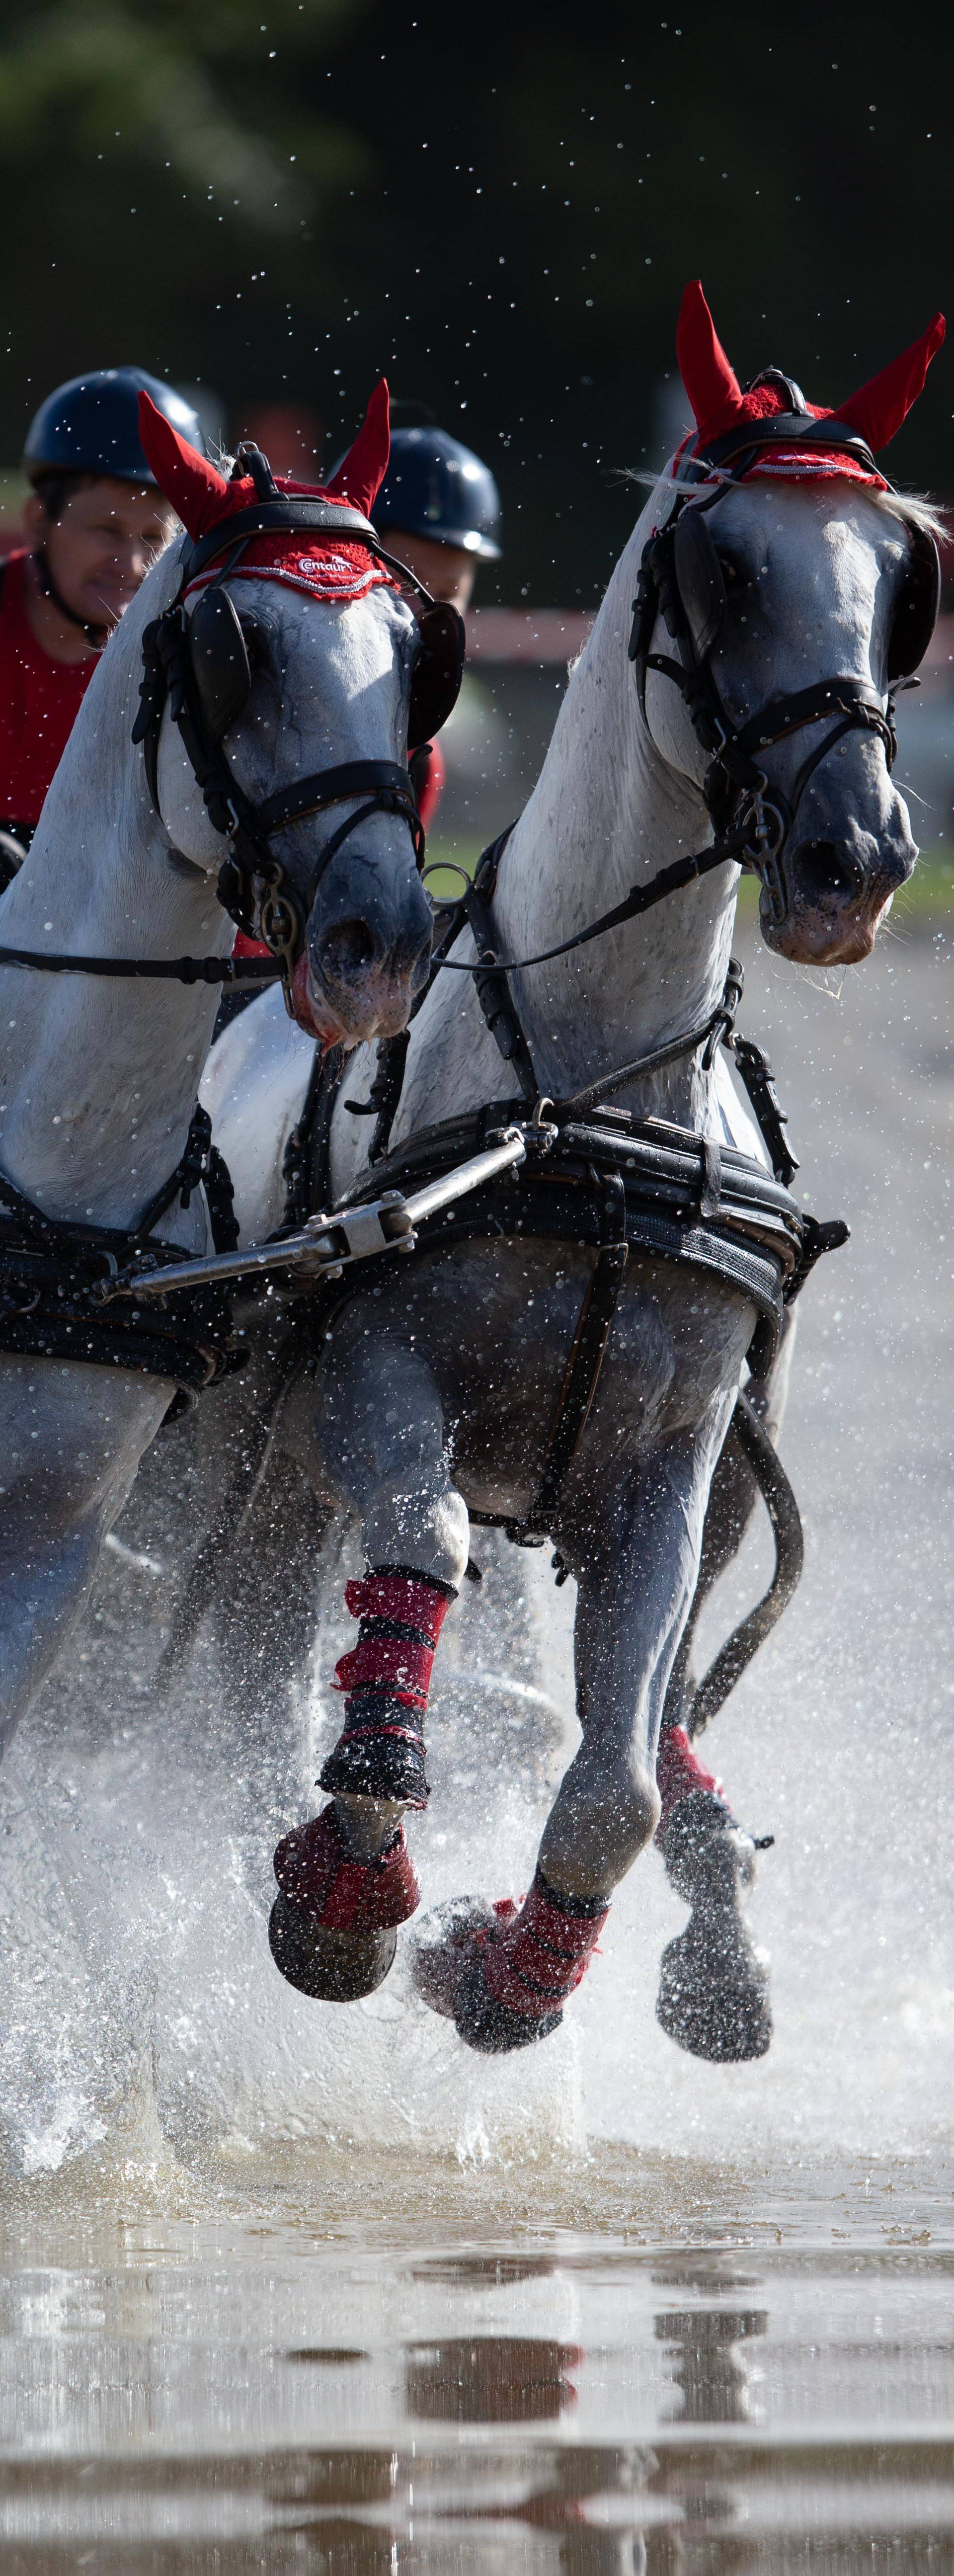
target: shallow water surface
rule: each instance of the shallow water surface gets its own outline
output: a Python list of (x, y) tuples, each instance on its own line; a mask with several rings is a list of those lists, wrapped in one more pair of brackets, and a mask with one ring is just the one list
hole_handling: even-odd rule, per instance
[(328, 2576), (377, 2576), (381, 2570), (567, 2571), (567, 2576), (730, 2576), (730, 2571), (948, 2570), (954, 2561), (954, 2215), (946, 2175), (913, 2166), (792, 2165), (755, 2174), (615, 2150), (587, 2160), (490, 2173), (434, 2160), (361, 2157), (256, 2159), (240, 2184), (206, 2173), (201, 2215), (184, 2176), (121, 2172), (8, 2212), (2, 2260), (5, 2322), (0, 2564), (38, 2576), (86, 2566), (156, 2576), (320, 2570)]
[[(279, 1981), (264, 1938), (276, 1835), (312, 1809), (320, 1750), (339, 1724), (326, 1684), (342, 1642), (341, 1564), (329, 1556), (313, 1682), (291, 1705), (228, 1681), (208, 1631), (178, 1694), (160, 1706), (151, 1683), (176, 1582), (207, 1522), (190, 1426), (158, 1443), (122, 1523), (89, 1616), (0, 1772), (0, 2258), (4, 2297), (0, 2567), (40, 2576), (72, 2569), (214, 2573), (534, 2570), (682, 2576), (954, 2570), (954, 2230), (951, 2185), (954, 1965), (950, 1896), (953, 1350), (950, 1192), (954, 1114), (947, 941), (894, 936), (836, 998), (753, 956), (744, 1025), (768, 1039), (815, 1211), (850, 1218), (853, 1241), (808, 1284), (783, 1449), (806, 1516), (806, 1577), (793, 1608), (712, 1729), (706, 1748), (744, 1822), (777, 1838), (763, 1862), (752, 1915), (773, 1956), (776, 2038), (764, 2062), (724, 2069), (682, 2055), (653, 2018), (660, 1951), (685, 1918), (651, 1853), (615, 1901), (599, 1957), (557, 2036), (512, 2060), (475, 2058), (414, 1999), (403, 1957), (378, 1995), (344, 2012), (311, 2004)], [(447, 1620), (432, 1703), (431, 1808), (411, 1829), (426, 1905), (471, 1888), (495, 1897), (526, 1887), (552, 1783), (574, 1740), (569, 1654), (572, 1587), (554, 1593), (547, 1564), (479, 1534), (486, 1581)], [(768, 1569), (763, 1532), (709, 1624), (713, 1643)], [(250, 1629), (237, 1567), (234, 1615)]]

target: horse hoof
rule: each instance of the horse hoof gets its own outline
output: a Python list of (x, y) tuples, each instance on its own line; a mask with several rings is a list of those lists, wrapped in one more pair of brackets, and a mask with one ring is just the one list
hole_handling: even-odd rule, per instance
[(670, 1942), (663, 1955), (656, 2014), (661, 2027), (678, 2046), (700, 2058), (719, 2063), (737, 2063), (762, 2058), (769, 2049), (773, 2028), (768, 1986), (768, 1957), (754, 1945), (738, 1922), (733, 1923), (733, 1937), (728, 1955), (691, 1921), (685, 1931)]
[(504, 2053), (531, 2045), (551, 2034), (562, 2023), (562, 2007), (535, 2018), (513, 2010), (490, 1993), (485, 1982), (480, 1951), (468, 1955), (458, 1977), (453, 2014), (458, 2037), (469, 2047), (480, 2053)]
[(384, 1981), (394, 1961), (397, 1939), (396, 1931), (349, 1933), (323, 1929), (280, 1892), (273, 1906), (269, 1923), (269, 1942), (275, 1963), (288, 1982), (310, 1998), (342, 2003), (357, 2001), (375, 1991)]
[(452, 1898), (430, 1910), (420, 1921), (411, 1945), (411, 1977), (416, 1993), (429, 2009), (452, 2020), (455, 2014), (457, 1990), (471, 1950), (473, 1935), (478, 1929), (495, 1929), (496, 1919), (492, 1907), (479, 1897)]

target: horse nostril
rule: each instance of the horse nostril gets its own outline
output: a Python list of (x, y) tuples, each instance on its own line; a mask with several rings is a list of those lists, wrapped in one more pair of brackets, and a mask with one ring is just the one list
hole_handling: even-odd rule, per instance
[(792, 854), (790, 864), (796, 879), (799, 892), (805, 900), (818, 902), (847, 897), (860, 891), (862, 873), (854, 860), (831, 840), (814, 839), (800, 844)]
[(323, 976), (331, 983), (346, 981), (372, 966), (379, 958), (379, 944), (366, 922), (359, 918), (336, 922), (324, 934), (319, 944), (317, 960)]

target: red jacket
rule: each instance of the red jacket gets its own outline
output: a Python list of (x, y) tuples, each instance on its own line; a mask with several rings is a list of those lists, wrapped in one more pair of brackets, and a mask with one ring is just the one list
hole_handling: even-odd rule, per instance
[(97, 664), (97, 655), (72, 665), (52, 658), (37, 642), (27, 620), (25, 590), (26, 550), (17, 550), (0, 567), (0, 823), (36, 827), (48, 787), (61, 758), (84, 695)]

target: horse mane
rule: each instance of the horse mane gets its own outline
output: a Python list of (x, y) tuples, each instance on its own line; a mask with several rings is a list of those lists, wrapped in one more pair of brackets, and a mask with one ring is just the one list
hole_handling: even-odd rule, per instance
[(948, 516), (943, 506), (932, 501), (929, 496), (913, 492), (873, 489), (869, 494), (870, 499), (887, 515), (899, 519), (906, 527), (932, 535), (941, 543), (947, 541), (951, 534)]
[[(881, 488), (854, 478), (825, 475), (825, 485), (851, 481), (852, 491), (862, 490), (870, 501), (887, 515), (897, 517), (907, 528), (932, 534), (940, 543), (950, 538), (948, 511), (925, 494)], [(696, 496), (702, 487), (697, 483), (673, 474), (672, 461), (656, 472), (634, 467), (618, 468), (621, 481), (642, 486), (650, 497), (668, 492), (675, 496), (683, 489)], [(729, 475), (723, 477), (727, 488), (740, 488)]]

